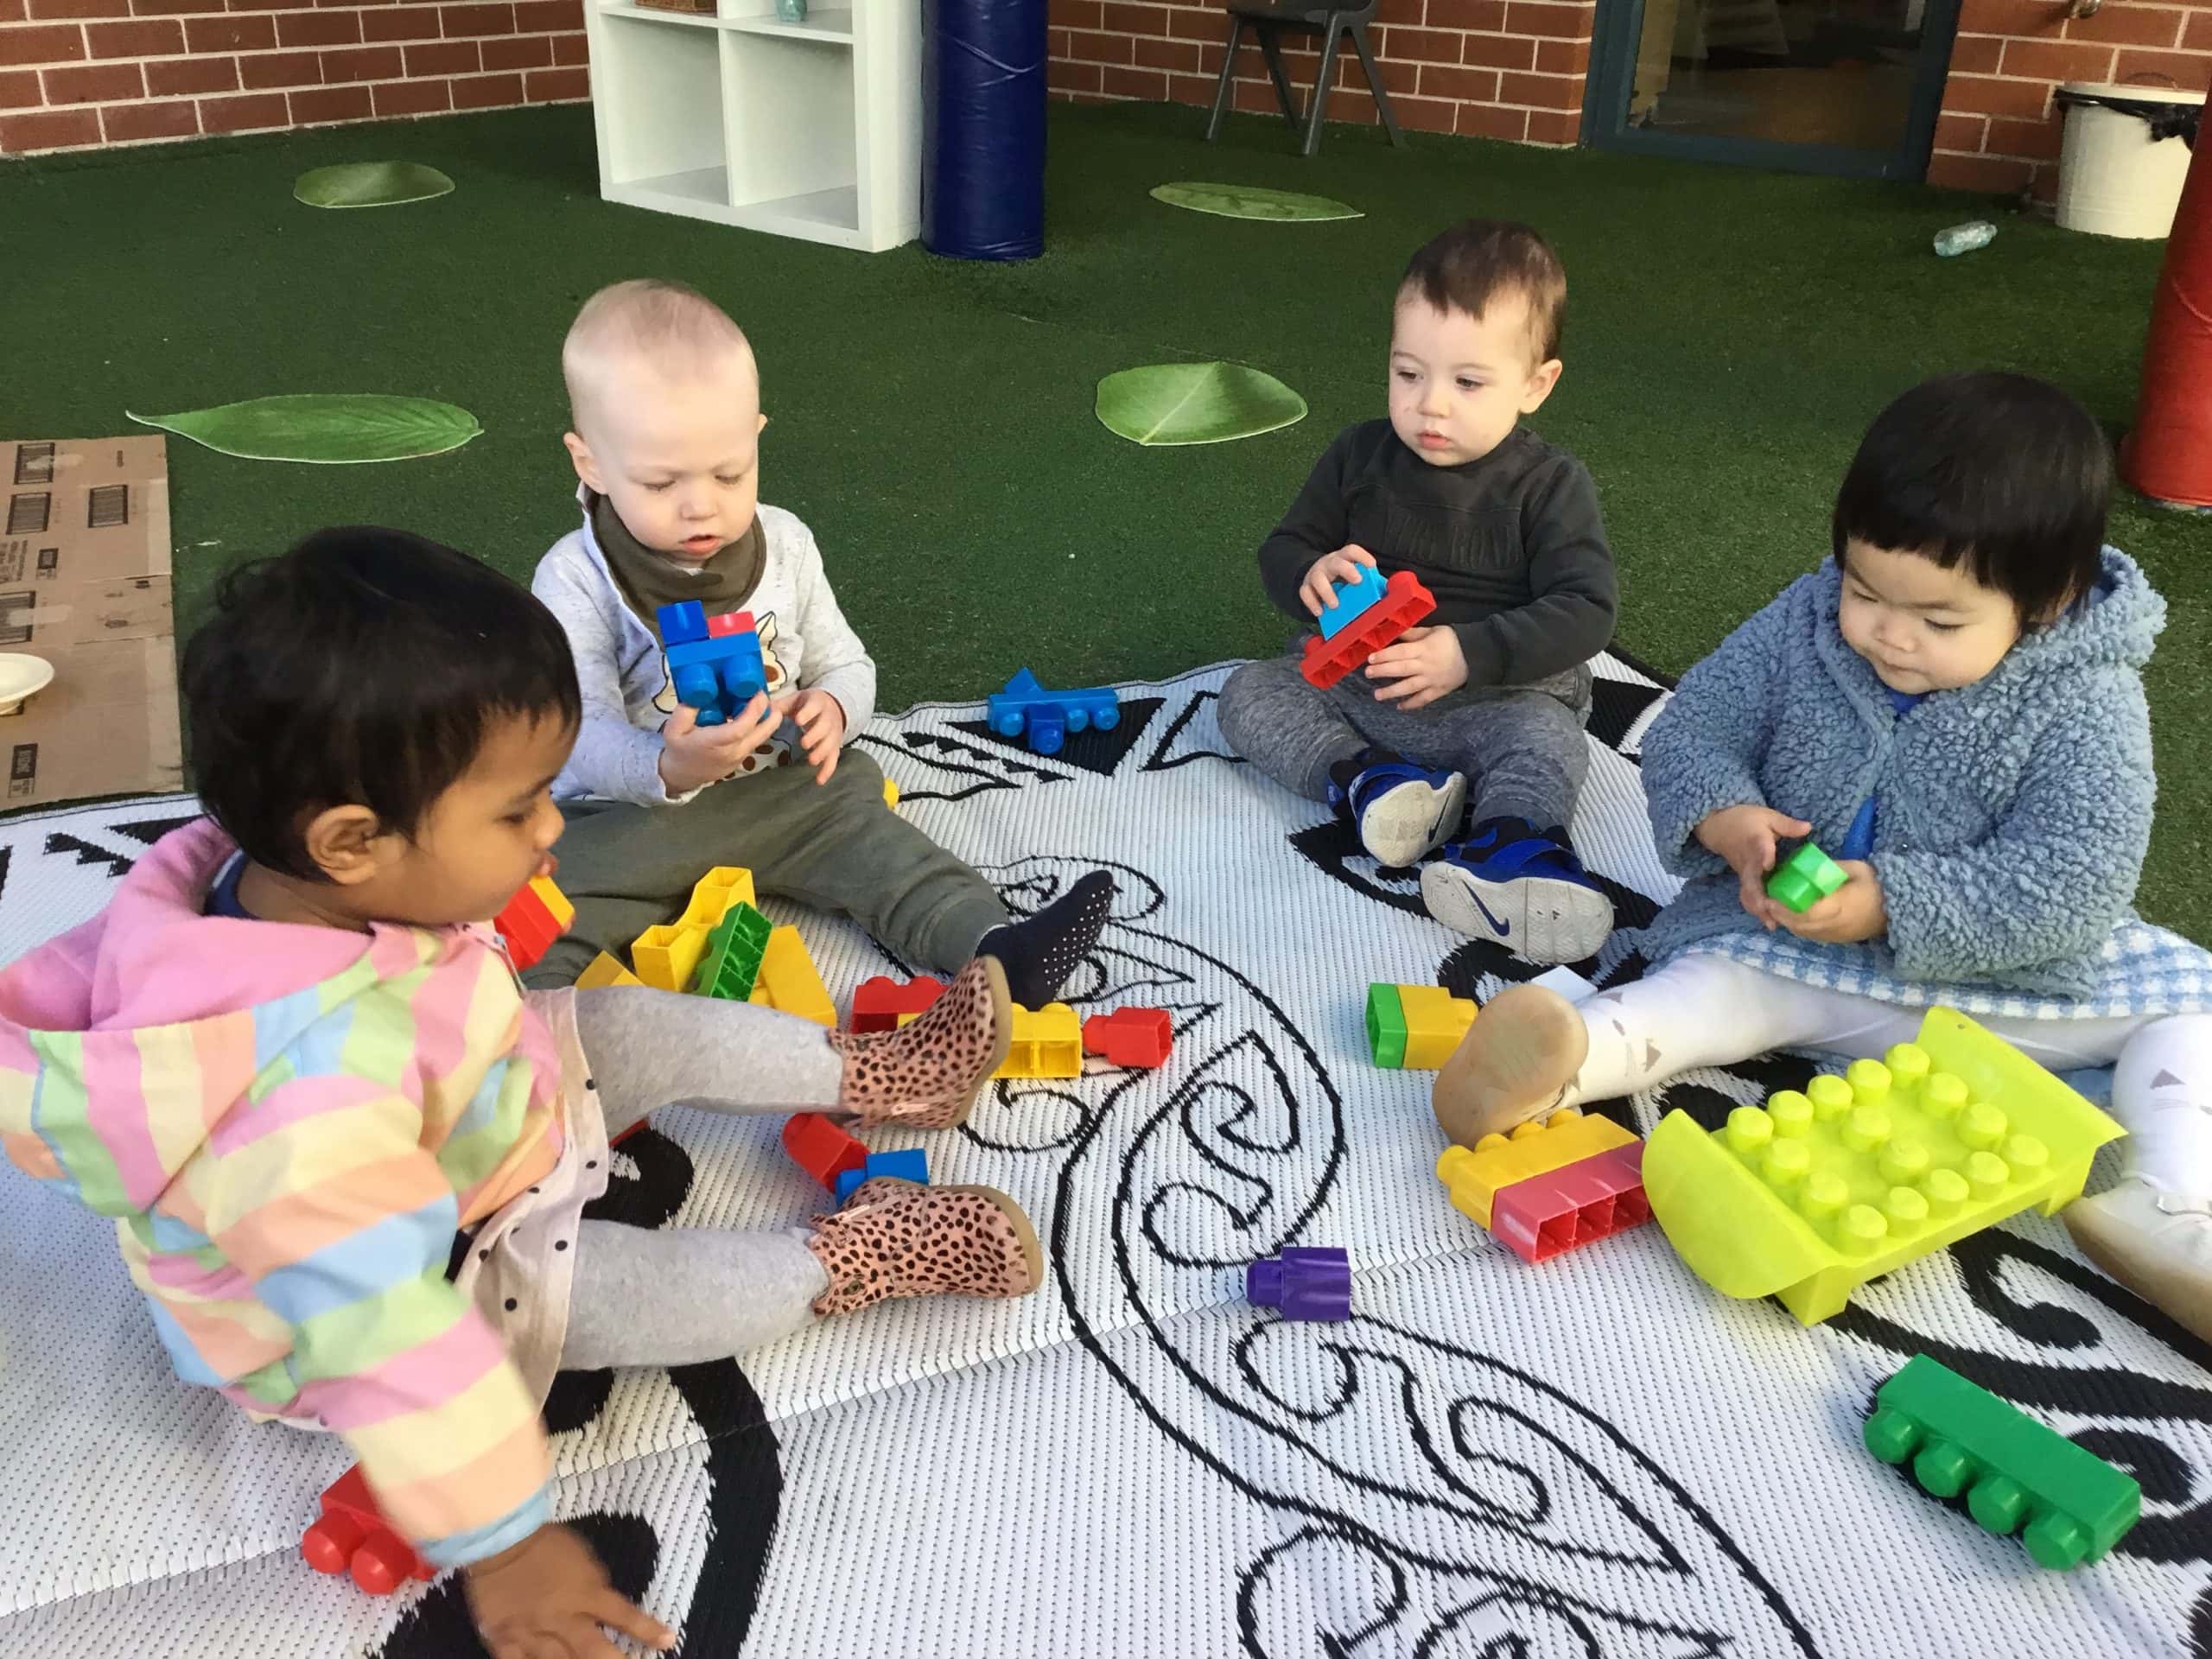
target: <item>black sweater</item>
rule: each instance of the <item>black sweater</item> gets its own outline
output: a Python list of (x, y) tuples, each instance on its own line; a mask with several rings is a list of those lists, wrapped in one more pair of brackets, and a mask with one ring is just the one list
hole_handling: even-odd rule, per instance
[(1577, 459), (1521, 428), (1481, 460), (1451, 467), (1433, 467), (1407, 448), (1385, 418), (1347, 427), (1325, 452), (1291, 508), (1258, 555), (1269, 600), (1303, 623), (1313, 620), (1297, 590), (1316, 560), (1351, 543), (1372, 553), (1384, 575), (1409, 569), (1435, 594), (1438, 607), (1426, 623), (1452, 626), (1459, 639), (1473, 687), (1529, 683), (1574, 668), (1610, 644), (1617, 612), (1617, 582), (1592, 480)]

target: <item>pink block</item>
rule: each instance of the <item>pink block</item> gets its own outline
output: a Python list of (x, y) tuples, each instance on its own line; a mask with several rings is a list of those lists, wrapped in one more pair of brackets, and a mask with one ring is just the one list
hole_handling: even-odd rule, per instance
[(1500, 1189), (1493, 1201), (1491, 1231), (1527, 1261), (1535, 1263), (1648, 1221), (1651, 1213), (1640, 1177), (1643, 1142), (1637, 1141)]

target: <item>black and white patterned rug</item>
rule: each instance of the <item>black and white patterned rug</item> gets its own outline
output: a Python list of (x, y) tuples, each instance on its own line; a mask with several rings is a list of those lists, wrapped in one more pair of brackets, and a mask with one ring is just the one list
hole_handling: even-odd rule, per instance
[[(1051, 1253), (1046, 1287), (1017, 1304), (889, 1304), (744, 1358), (679, 1370), (563, 1376), (548, 1410), (559, 1446), (559, 1504), (693, 1656), (1427, 1656), (1977, 1655), (1978, 1659), (2212, 1655), (2212, 1355), (2085, 1267), (2056, 1222), (2026, 1217), (1871, 1286), (1836, 1319), (1807, 1331), (1774, 1304), (1725, 1301), (1682, 1269), (1654, 1226), (1532, 1268), (1450, 1208), (1435, 1180), (1427, 1075), (1373, 1069), (1360, 1030), (1369, 981), (1439, 982), (1479, 997), (1531, 971), (1428, 920), (1411, 879), (1378, 873), (1343, 829), (1229, 758), (1213, 716), (1220, 667), (1124, 690), (1124, 721), (1046, 760), (992, 737), (974, 706), (923, 706), (864, 734), (918, 823), (1031, 906), (1094, 867), (1118, 879), (1116, 915), (1070, 1000), (1173, 1009), (1177, 1046), (1163, 1070), (999, 1088), (962, 1132), (928, 1139), (936, 1178), (1002, 1185), (1030, 1207)], [(0, 1650), (12, 1656), (419, 1656), (475, 1651), (450, 1581), (378, 1601), (305, 1568), (295, 1549), (316, 1494), (348, 1461), (335, 1440), (251, 1423), (223, 1401), (175, 1384), (102, 1225), (10, 1170), (0, 1185)], [(1863, 1452), (1858, 1433), (1872, 1389), (1910, 1355), (1924, 1352), (2036, 1413), (2141, 1479), (2145, 1518), (2104, 1564), (2052, 1575)], [(776, 1145), (777, 1123), (675, 1110), (624, 1146), (610, 1212), (648, 1224), (788, 1225), (817, 1195)], [(189, 802), (132, 802), (0, 823), (0, 958), (82, 918)], [(1619, 904), (1624, 929), (1586, 974), (1614, 983), (1641, 972), (1633, 931), (1669, 892), (1645, 830), (1635, 754), (1662, 689), (1611, 658), (1603, 664), (1579, 843)], [(1240, 1266), (1289, 1243), (1343, 1243), (1356, 1266), (1354, 1319), (1288, 1325), (1243, 1303)], [(1641, 1130), (1676, 1104), (1710, 1122), (1806, 1070), (1787, 1060), (1700, 1075), (1612, 1109)], [(901, 970), (846, 925), (779, 910), (799, 925), (840, 1003), (861, 976)]]

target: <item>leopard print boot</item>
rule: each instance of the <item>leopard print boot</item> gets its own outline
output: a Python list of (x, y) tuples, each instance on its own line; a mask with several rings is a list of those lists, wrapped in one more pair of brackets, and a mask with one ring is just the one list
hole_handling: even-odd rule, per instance
[(1011, 1005), (1003, 969), (994, 957), (974, 958), (954, 976), (934, 1004), (918, 1017), (894, 1031), (873, 1033), (830, 1032), (829, 1041), (846, 1055), (837, 1109), (857, 1115), (864, 1127), (890, 1124), (917, 1129), (948, 1128), (966, 1121), (979, 1088), (1005, 1060), (1012, 1040)]
[(1014, 1198), (985, 1186), (928, 1186), (882, 1176), (863, 1185), (838, 1212), (814, 1217), (814, 1235), (806, 1243), (829, 1276), (829, 1288), (810, 1305), (818, 1316), (854, 1311), (889, 1298), (953, 1294), (1004, 1299), (1030, 1294), (1042, 1281), (1041, 1251), (1033, 1226)]

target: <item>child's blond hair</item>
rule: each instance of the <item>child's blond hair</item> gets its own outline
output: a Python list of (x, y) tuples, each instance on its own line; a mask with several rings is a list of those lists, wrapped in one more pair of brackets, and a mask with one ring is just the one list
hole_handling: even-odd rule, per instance
[(664, 375), (683, 374), (731, 352), (741, 354), (748, 371), (754, 369), (751, 347), (743, 332), (719, 306), (687, 284), (645, 277), (620, 282), (597, 291), (582, 306), (563, 341), (563, 366), (575, 429), (581, 432), (594, 400), (603, 393), (610, 378), (640, 360)]

